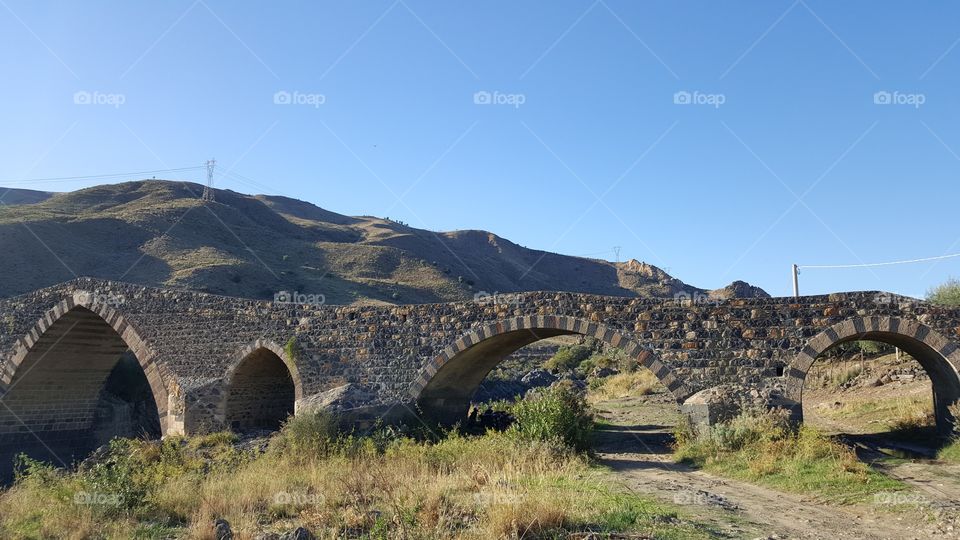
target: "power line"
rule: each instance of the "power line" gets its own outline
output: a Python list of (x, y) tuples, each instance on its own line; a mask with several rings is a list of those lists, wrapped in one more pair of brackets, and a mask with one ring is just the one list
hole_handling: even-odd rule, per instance
[(922, 258), (908, 260), (892, 261), (876, 263), (853, 264), (837, 265), (798, 265), (798, 268), (805, 269), (836, 269), (859, 268), (898, 265), (946, 259), (951, 258), (960, 257), (960, 253), (954, 254)]
[(0, 184), (8, 185), (15, 184), (21, 184), (78, 180), (132, 176), (150, 174), (174, 172), (181, 172), (204, 169), (204, 166), (196, 166), (192, 167), (188, 167), (168, 169), (164, 169), (108, 174), (59, 177), (38, 178), (10, 180), (0, 180)]

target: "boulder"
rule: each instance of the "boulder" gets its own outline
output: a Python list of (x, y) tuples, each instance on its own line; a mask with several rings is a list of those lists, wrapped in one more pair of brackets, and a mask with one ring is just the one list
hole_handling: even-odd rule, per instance
[(226, 520), (218, 518), (214, 522), (213, 526), (214, 538), (217, 540), (233, 540), (233, 533), (230, 524)]
[(331, 412), (343, 412), (371, 405), (377, 401), (377, 394), (352, 383), (348, 383), (341, 386), (302, 399), (298, 405), (299, 410), (305, 412), (324, 410)]
[(315, 536), (307, 529), (303, 527), (298, 527), (281, 537), (282, 540), (315, 540)]
[(535, 369), (525, 374), (521, 379), (522, 383), (531, 388), (548, 386), (557, 380), (557, 377), (546, 370), (542, 369)]

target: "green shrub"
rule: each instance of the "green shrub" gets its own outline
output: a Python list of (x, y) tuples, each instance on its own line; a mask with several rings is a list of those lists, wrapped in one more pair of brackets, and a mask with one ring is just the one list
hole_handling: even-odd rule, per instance
[(554, 372), (561, 372), (575, 369), (585, 360), (593, 354), (593, 350), (589, 346), (583, 345), (561, 346), (554, 355), (544, 363), (544, 369)]
[(764, 413), (742, 415), (727, 423), (716, 425), (697, 434), (686, 432), (680, 434), (675, 443), (675, 459), (714, 473), (767, 485), (778, 489), (814, 495), (821, 499), (844, 503), (859, 502), (878, 492), (905, 489), (905, 485), (876, 471), (859, 460), (852, 449), (827, 437), (812, 427), (803, 426), (796, 430), (788, 421), (786, 413), (773, 411)]
[(271, 449), (283, 454), (308, 458), (313, 457), (327, 457), (339, 450), (341, 441), (338, 435), (337, 423), (334, 417), (326, 411), (318, 411), (302, 413), (291, 417), (284, 423), (276, 437), (271, 442)]
[(927, 294), (927, 300), (933, 303), (948, 306), (960, 306), (960, 280), (950, 277), (947, 281), (929, 290)]
[(594, 420), (584, 399), (569, 386), (558, 385), (539, 391), (530, 393), (526, 398), (514, 404), (511, 411), (515, 419), (514, 423), (508, 430), (509, 435), (525, 441), (545, 441), (558, 442), (578, 450), (588, 449)]

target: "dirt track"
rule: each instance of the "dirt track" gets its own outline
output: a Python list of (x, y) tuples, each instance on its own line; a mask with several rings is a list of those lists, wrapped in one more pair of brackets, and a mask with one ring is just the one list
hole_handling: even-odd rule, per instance
[(960, 499), (960, 466), (910, 461), (884, 466), (884, 470), (915, 487), (915, 491), (879, 499), (874, 504), (842, 505), (825, 504), (808, 497), (780, 492), (740, 481), (722, 478), (673, 463), (669, 450), (670, 427), (676, 420), (675, 407), (663, 394), (610, 401), (600, 404), (601, 415), (614, 426), (600, 433), (597, 448), (600, 460), (616, 472), (624, 485), (635, 492), (647, 494), (682, 505), (687, 513), (711, 524), (718, 537), (744, 538), (857, 539), (895, 539), (960, 538), (960, 522), (957, 517), (957, 503)]

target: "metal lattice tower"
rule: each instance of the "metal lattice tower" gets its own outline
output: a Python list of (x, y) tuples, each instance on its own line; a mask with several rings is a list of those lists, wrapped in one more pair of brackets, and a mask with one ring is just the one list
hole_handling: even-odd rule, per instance
[(214, 201), (214, 192), (213, 188), (214, 182), (214, 170), (216, 162), (216, 159), (211, 159), (206, 162), (207, 176), (207, 183), (203, 191), (202, 200), (211, 202)]

